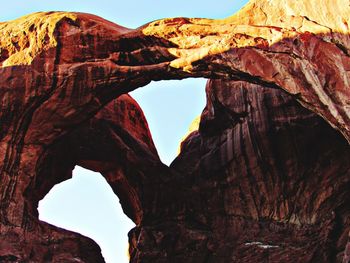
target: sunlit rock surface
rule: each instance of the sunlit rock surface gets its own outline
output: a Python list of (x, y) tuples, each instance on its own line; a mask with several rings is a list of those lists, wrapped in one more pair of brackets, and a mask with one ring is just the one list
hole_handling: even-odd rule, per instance
[[(0, 262), (32, 261), (37, 262), (99, 262), (103, 260), (97, 246), (85, 237), (38, 222), (36, 207), (39, 200), (56, 184), (70, 177), (72, 168), (77, 164), (102, 173), (120, 198), (124, 211), (138, 225), (130, 234), (131, 262), (342, 262), (349, 262), (350, 248), (347, 244), (349, 229), (349, 151), (350, 132), (349, 109), (349, 25), (350, 7), (346, 0), (270, 1), (252, 1), (237, 14), (222, 20), (175, 18), (156, 21), (134, 30), (125, 28), (89, 14), (53, 12), (32, 14), (13, 21), (0, 23), (0, 158)], [(153, 80), (186, 78), (205, 77), (213, 79), (207, 86), (208, 103), (202, 115), (199, 130), (192, 133), (182, 145), (181, 154), (169, 169), (161, 164), (141, 110), (130, 97), (116, 98)]]

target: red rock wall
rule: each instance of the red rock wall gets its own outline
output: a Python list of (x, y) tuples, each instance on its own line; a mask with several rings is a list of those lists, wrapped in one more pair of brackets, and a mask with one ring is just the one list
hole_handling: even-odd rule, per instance
[[(349, 145), (350, 138), (349, 105), (349, 27), (350, 8), (346, 0), (328, 1), (252, 1), (236, 15), (223, 20), (175, 18), (156, 21), (135, 30), (127, 29), (89, 14), (53, 12), (33, 14), (14, 21), (0, 24), (0, 126), (0, 262), (103, 262), (97, 244), (86, 238), (39, 221), (36, 209), (38, 201), (56, 184), (70, 177), (74, 165), (78, 164), (103, 174), (121, 200), (124, 211), (138, 225), (130, 234), (131, 262), (321, 262), (348, 262), (350, 255), (348, 239), (349, 227)], [(208, 104), (202, 116), (199, 131), (191, 134), (183, 144), (181, 153), (169, 169), (160, 162), (141, 109), (129, 96), (118, 97), (153, 80), (180, 79), (188, 77), (206, 77), (212, 79), (207, 86)]]
[(350, 150), (345, 139), (321, 118), (303, 108), (290, 96), (284, 92), (242, 82), (213, 80), (208, 82), (207, 91), (208, 103), (202, 115), (199, 131), (191, 134), (183, 143), (181, 153), (171, 166), (176, 175), (168, 186), (163, 186), (164, 194), (155, 205), (158, 211), (152, 221), (144, 223), (132, 231), (132, 262), (341, 262), (350, 227), (348, 205), (349, 201)]
[[(107, 105), (92, 119), (82, 123), (63, 136), (47, 146), (43, 145), (24, 144), (20, 157), (14, 170), (6, 177), (5, 168), (10, 162), (3, 162), (3, 180), (1, 186), (5, 189), (2, 193), (0, 229), (0, 262), (74, 262), (78, 260), (84, 262), (104, 262), (99, 248), (96, 243), (87, 238), (72, 232), (57, 228), (39, 220), (37, 209), (38, 203), (54, 185), (70, 178), (75, 165), (80, 165), (84, 167), (101, 173), (105, 178), (119, 198), (125, 213), (137, 223), (141, 221), (144, 212), (147, 212), (146, 203), (152, 201), (152, 191), (146, 189), (145, 177), (152, 178), (155, 170), (161, 172), (163, 168), (151, 138), (146, 121), (141, 110), (135, 101), (129, 95), (124, 95)], [(29, 136), (37, 131), (28, 129), (27, 134)], [(1, 146), (11, 146), (7, 142)]]

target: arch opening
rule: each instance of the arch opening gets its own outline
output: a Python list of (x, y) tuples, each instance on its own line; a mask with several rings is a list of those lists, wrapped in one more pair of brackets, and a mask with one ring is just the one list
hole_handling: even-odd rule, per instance
[(188, 132), (191, 125), (196, 118), (201, 115), (206, 103), (205, 85), (208, 79), (200, 78), (187, 78), (189, 79), (177, 80), (153, 81), (145, 87), (134, 90), (130, 94), (138, 103), (141, 107), (146, 117), (153, 140), (161, 160), (164, 164), (169, 165), (179, 153), (179, 145)]
[[(72, 147), (72, 145), (90, 145), (84, 140), (85, 134), (79, 130), (75, 132), (78, 136), (70, 133), (69, 138), (64, 144), (64, 154), (59, 159), (68, 159), (77, 164), (72, 173), (72, 178), (64, 181), (58, 180), (48, 193), (44, 190), (38, 205), (39, 219), (55, 226), (79, 233), (94, 240), (100, 247), (103, 255), (107, 263), (119, 263), (128, 262), (128, 232), (136, 225), (125, 214), (125, 202), (129, 202), (129, 193), (123, 193), (123, 181), (118, 180), (114, 170), (112, 175), (108, 175), (108, 169), (113, 169), (107, 164), (95, 164), (93, 160), (99, 160), (98, 156), (109, 156), (100, 149), (95, 149), (95, 153), (88, 151), (86, 161), (84, 158), (86, 149), (82, 152), (73, 149), (82, 149), (78, 147)], [(189, 127), (193, 120), (200, 115), (205, 106), (206, 100), (205, 89), (206, 79), (192, 79), (153, 82), (146, 87), (138, 89), (131, 94), (140, 105), (146, 117), (155, 144), (161, 159), (167, 166), (177, 156), (180, 142), (188, 131)], [(90, 128), (87, 134), (87, 138), (93, 138), (97, 137)], [(58, 150), (53, 151), (55, 157), (62, 150), (59, 144)], [(124, 162), (114, 160), (110, 165), (114, 166)], [(123, 205), (124, 211), (119, 203), (119, 199), (115, 193), (124, 201)], [(100, 126), (93, 126), (93, 129), (101, 130)], [(120, 151), (113, 148), (113, 154)], [(108, 167), (105, 172), (101, 167)], [(91, 171), (101, 171), (102, 175), (98, 172)], [(71, 177), (66, 175), (66, 179)], [(67, 157), (71, 155), (76, 157)], [(119, 106), (113, 105), (114, 108)]]
[(124, 213), (117, 197), (107, 182), (101, 174), (76, 166), (73, 172), (72, 178), (54, 186), (46, 196), (39, 203), (38, 209), (39, 215), (39, 219), (55, 226), (79, 233), (92, 239), (100, 246), (103, 256), (107, 263), (120, 263), (129, 262), (128, 253), (128, 233), (135, 225)]

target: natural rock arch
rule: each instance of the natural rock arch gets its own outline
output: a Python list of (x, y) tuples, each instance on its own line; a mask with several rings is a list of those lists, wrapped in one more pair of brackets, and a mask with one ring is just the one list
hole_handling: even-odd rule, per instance
[[(84, 167), (101, 173), (105, 178), (119, 198), (124, 211), (134, 222), (139, 224), (143, 216), (143, 202), (149, 199), (139, 200), (144, 195), (152, 196), (144, 187), (143, 182), (145, 177), (152, 177), (155, 170), (160, 171), (168, 167), (161, 164), (151, 138), (146, 121), (141, 110), (135, 101), (129, 95), (123, 95), (107, 105), (91, 119), (81, 124), (79, 128), (75, 129), (44, 149), (38, 158), (35, 164), (27, 163), (26, 174), (33, 176), (28, 186), (21, 181), (17, 183), (16, 187), (22, 190), (23, 197), (17, 197), (14, 209), (19, 209), (23, 203), (23, 210), (16, 210), (16, 217), (6, 214), (9, 218), (8, 223), (3, 224), (1, 233), (2, 237), (1, 242), (2, 261), (15, 261), (20, 260), (40, 262), (50, 261), (55, 262), (65, 261), (70, 262), (75, 256), (87, 262), (103, 262), (98, 246), (93, 242), (82, 236), (60, 229), (39, 221), (37, 210), (38, 203), (49, 191), (55, 185), (70, 178), (75, 165), (80, 165)], [(26, 233), (31, 233), (32, 237), (23, 237)], [(22, 225), (16, 225), (16, 219)], [(58, 249), (56, 243), (60, 244)], [(124, 174), (128, 174), (127, 179)], [(6, 208), (4, 203), (2, 208)]]
[[(74, 257), (97, 263), (101, 258), (92, 242), (76, 235), (43, 225), (36, 220), (32, 200), (36, 200), (58, 181), (46, 182), (51, 152), (58, 154), (68, 141), (73, 145), (85, 139), (76, 131), (93, 133), (97, 141), (106, 139), (84, 125), (109, 122), (115, 124), (109, 112), (108, 103), (120, 95), (155, 80), (192, 77), (205, 77), (241, 81), (230, 85), (253, 89), (254, 105), (259, 109), (264, 105), (288, 107), (279, 100), (287, 101), (291, 98), (282, 92), (264, 91), (264, 87), (283, 89), (306, 107), (323, 117), (349, 141), (349, 110), (348, 69), (350, 60), (348, 55), (349, 39), (348, 19), (350, 10), (345, 0), (331, 1), (317, 1), (320, 15), (313, 10), (314, 1), (304, 1), (300, 3), (279, 1), (252, 1), (235, 16), (222, 20), (192, 19), (179, 18), (156, 21), (135, 30), (129, 30), (92, 15), (76, 13), (39, 13), (0, 25), (0, 29), (5, 38), (1, 39), (0, 120), (2, 124), (0, 133), (1, 171), (1, 207), (0, 211), (1, 233), (0, 254), (2, 261), (31, 260), (69, 260)], [(223, 104), (209, 89), (207, 94), (212, 94), (197, 139), (190, 137), (183, 145), (195, 145), (187, 151), (196, 153), (201, 161), (192, 168), (185, 164), (169, 169), (160, 164), (143, 118), (135, 132), (135, 127), (123, 122), (122, 128), (106, 130), (119, 147), (110, 150), (108, 143), (100, 149), (112, 167), (101, 162), (88, 148), (74, 153), (71, 160), (65, 154), (63, 166), (50, 162), (54, 172), (65, 166), (69, 170), (76, 161), (88, 168), (98, 170), (103, 167), (121, 176), (122, 187), (119, 191), (126, 213), (139, 225), (131, 234), (132, 262), (183, 260), (188, 262), (237, 260), (241, 257), (252, 262), (257, 259), (242, 254), (237, 243), (235, 253), (230, 255), (218, 240), (222, 237), (219, 231), (209, 230), (208, 215), (196, 216), (197, 207), (186, 199), (202, 200), (191, 183), (185, 182), (185, 174), (199, 174), (195, 181), (210, 173), (206, 159), (214, 164), (217, 157), (221, 175), (229, 174), (229, 166), (222, 167), (222, 159), (232, 161), (232, 148), (223, 155), (215, 136), (244, 141), (249, 138), (259, 141), (266, 130), (260, 130), (252, 137), (227, 136), (226, 132), (235, 131), (240, 122), (255, 123), (254, 118), (249, 120), (249, 109), (237, 114), (234, 103)], [(272, 210), (270, 218), (263, 201), (255, 207), (266, 211), (244, 214), (249, 222), (265, 231), (267, 222), (276, 230), (280, 223), (295, 236), (306, 234), (297, 231), (295, 225), (312, 226), (311, 232), (325, 234), (312, 239), (313, 248), (298, 245), (297, 250), (310, 255), (300, 258), (301, 262), (340, 260), (346, 245), (346, 234), (349, 230), (348, 209), (343, 205), (348, 199), (348, 172), (344, 158), (348, 160), (347, 146), (338, 135), (329, 135), (337, 142), (329, 146), (337, 159), (334, 171), (329, 167), (331, 176), (341, 171), (340, 176), (335, 178), (322, 174), (321, 178), (331, 178), (324, 184), (329, 187), (333, 178), (341, 188), (313, 194), (314, 198), (329, 202), (324, 212), (332, 214), (318, 219), (311, 216), (314, 207), (319, 214), (319, 204), (301, 211), (301, 215), (292, 215), (289, 209), (276, 214), (274, 204), (267, 202)], [(292, 247), (272, 254), (272, 260), (296, 261)], [(247, 98), (243, 91), (227, 90), (219, 85), (219, 95), (224, 89), (229, 97)], [(262, 94), (274, 94), (280, 99), (260, 101), (259, 86)], [(316, 169), (317, 163), (310, 162), (300, 166), (302, 171), (305, 167)], [(223, 119), (227, 126), (218, 129), (225, 134), (217, 134), (215, 130)], [(294, 173), (286, 172), (282, 183), (287, 183)], [(105, 177), (113, 183), (121, 177), (110, 176), (108, 172)], [(188, 245), (188, 249), (175, 246), (176, 240)], [(308, 119), (309, 113), (301, 113), (294, 118)], [(52, 249), (50, 243), (61, 242), (61, 248)], [(253, 158), (265, 153), (252, 151), (249, 157)], [(213, 140), (215, 153), (206, 147)], [(96, 123), (93, 117), (98, 113), (103, 115)], [(117, 160), (109, 157), (111, 151), (118, 156)], [(123, 167), (121, 173), (115, 166), (115, 162)], [(147, 247), (152, 239), (156, 247)], [(128, 114), (128, 109), (122, 109), (121, 114)], [(300, 138), (296, 141), (304, 145), (304, 139)], [(32, 191), (38, 187), (43, 188), (36, 193)], [(336, 207), (338, 215), (330, 213)], [(289, 114), (281, 115), (289, 121)], [(322, 126), (318, 120), (314, 127)], [(304, 157), (295, 155), (292, 160)], [(295, 200), (292, 193), (288, 200)], [(163, 219), (165, 223), (158, 222), (157, 218)], [(200, 186), (206, 189), (205, 183)]]

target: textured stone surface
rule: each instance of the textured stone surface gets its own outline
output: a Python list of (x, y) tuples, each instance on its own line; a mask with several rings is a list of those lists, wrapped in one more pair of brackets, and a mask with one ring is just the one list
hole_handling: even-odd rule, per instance
[[(1, 24), (1, 30), (8, 39), (1, 42), (1, 59), (3, 67), (26, 65), (33, 69), (43, 64), (52, 65), (40, 69), (50, 75), (56, 76), (58, 87), (62, 78), (76, 83), (84, 80), (88, 84), (86, 90), (99, 91), (95, 98), (94, 93), (86, 92), (98, 102), (110, 99), (112, 93), (122, 93), (146, 84), (152, 80), (198, 76), (240, 79), (281, 88), (293, 95), (305, 106), (323, 117), (333, 126), (340, 130), (349, 141), (349, 105), (348, 76), (350, 60), (348, 55), (350, 6), (346, 0), (299, 1), (260, 1), (251, 2), (234, 16), (221, 20), (175, 18), (156, 21), (135, 30), (129, 30), (91, 15), (75, 13), (40, 13), (7, 23)], [(95, 82), (87, 81), (88, 78), (100, 80)], [(115, 84), (113, 90), (106, 84)]]
[[(143, 215), (148, 210), (142, 207), (152, 199), (152, 189), (146, 189), (144, 179), (152, 177), (155, 170), (161, 173), (163, 166), (160, 161), (150, 135), (146, 121), (141, 110), (135, 101), (126, 94), (108, 104), (91, 119), (83, 122), (77, 127), (71, 128), (70, 132), (48, 145), (22, 143), (16, 146), (22, 148), (16, 171), (11, 174), (5, 174), (5, 168), (10, 162), (4, 162), (3, 170), (0, 235), (0, 262), (104, 262), (99, 248), (93, 241), (71, 232), (54, 227), (38, 220), (37, 204), (43, 198), (54, 185), (71, 178), (73, 169), (76, 164), (101, 173), (119, 197), (124, 211), (130, 218), (139, 223)], [(27, 136), (32, 136), (29, 128)]]
[[(207, 84), (208, 103), (202, 115), (199, 131), (193, 133), (183, 142), (181, 154), (172, 164), (171, 168), (178, 173), (171, 185), (183, 185), (181, 191), (176, 190), (175, 197), (166, 205), (158, 204), (160, 215), (166, 207), (175, 206), (170, 218), (161, 222), (155, 218), (153, 222), (133, 230), (138, 240), (145, 240), (142, 244), (150, 244), (146, 250), (154, 254), (144, 253), (144, 248), (140, 245), (134, 249), (141, 254), (134, 255), (137, 262), (218, 262), (341, 262), (350, 229), (349, 213), (350, 149), (345, 139), (321, 118), (303, 108), (289, 95), (284, 92), (263, 87), (245, 82), (212, 80)], [(167, 194), (172, 190), (164, 188)]]
[[(0, 158), (0, 261), (69, 262), (99, 262), (103, 260), (97, 246), (87, 238), (38, 222), (36, 207), (39, 200), (56, 184), (70, 177), (73, 167), (77, 164), (102, 173), (120, 198), (125, 212), (138, 225), (130, 234), (131, 262), (332, 262), (349, 261), (348, 233), (349, 229), (349, 149), (346, 140), (350, 141), (349, 100), (349, 28), (350, 6), (346, 0), (272, 1), (252, 1), (234, 16), (221, 20), (177, 18), (156, 21), (135, 30), (128, 29), (89, 14), (53, 12), (33, 14), (13, 21), (0, 23)], [(141, 110), (129, 96), (114, 99), (153, 80), (186, 78), (205, 77), (214, 79), (207, 86), (208, 104), (202, 115), (199, 132), (194, 132), (183, 142), (180, 156), (169, 169), (160, 162)], [(296, 101), (313, 112), (304, 109)]]

